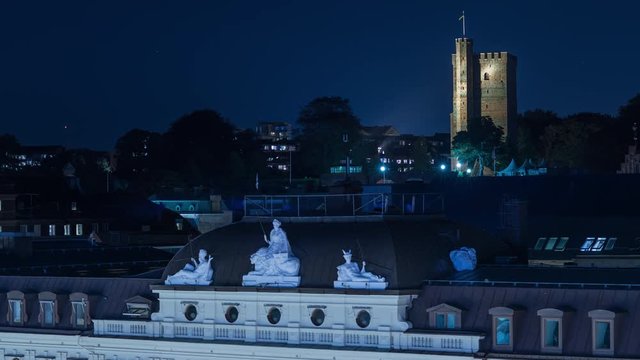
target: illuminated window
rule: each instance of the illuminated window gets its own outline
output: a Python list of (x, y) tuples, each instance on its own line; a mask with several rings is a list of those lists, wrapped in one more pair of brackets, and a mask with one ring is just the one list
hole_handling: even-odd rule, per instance
[(598, 237), (591, 248), (591, 251), (596, 252), (601, 252), (604, 247), (606, 240), (606, 238), (602, 237)]
[(580, 249), (581, 252), (589, 251), (591, 247), (595, 241), (595, 237), (588, 237), (582, 245)]
[(83, 234), (83, 224), (76, 224), (76, 235), (78, 236), (82, 236)]
[(48, 232), (49, 236), (55, 236), (56, 234), (56, 228), (54, 224), (50, 224), (48, 228)]
[(513, 320), (514, 310), (506, 307), (496, 307), (489, 309), (489, 314), (493, 316), (492, 327), (493, 348), (496, 350), (511, 351), (513, 350)]
[(77, 203), (75, 202), (71, 202), (71, 210), (73, 211), (77, 211)]
[(610, 356), (614, 355), (614, 325), (615, 313), (607, 310), (593, 310), (588, 313), (588, 315), (592, 320), (592, 350), (594, 355), (606, 355)]
[(70, 236), (71, 234), (71, 225), (69, 224), (65, 224), (63, 227), (64, 235), (66, 236)]

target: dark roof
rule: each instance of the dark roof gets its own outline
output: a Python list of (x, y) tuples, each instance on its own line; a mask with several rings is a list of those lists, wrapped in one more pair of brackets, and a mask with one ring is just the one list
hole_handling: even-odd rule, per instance
[[(150, 299), (156, 298), (151, 292), (149, 285), (159, 283), (156, 279), (109, 278), (34, 277), (17, 276), (0, 276), (0, 314), (7, 314), (8, 309), (7, 292), (14, 290), (22, 291), (25, 295), (27, 316), (28, 322), (24, 327), (41, 328), (38, 318), (40, 310), (38, 294), (44, 291), (49, 291), (57, 294), (59, 322), (55, 329), (70, 329), (71, 305), (69, 298), (69, 294), (76, 292), (84, 293), (88, 296), (90, 317), (100, 319), (116, 319), (121, 318), (126, 306), (126, 300), (137, 295)], [(6, 316), (0, 315), (0, 327), (9, 326)]]
[[(492, 259), (497, 252), (504, 250), (504, 246), (471, 229), (461, 228), (461, 241), (455, 241), (456, 225), (442, 220), (391, 220), (367, 222), (288, 223), (281, 219), (294, 253), (301, 261), (301, 287), (316, 288), (332, 288), (336, 275), (336, 267), (344, 262), (341, 249), (351, 249), (354, 255), (354, 261), (366, 260), (367, 270), (385, 277), (389, 283), (389, 289), (418, 289), (425, 278), (449, 273), (452, 269), (448, 251), (463, 246), (475, 247), (481, 260)], [(203, 234), (179, 251), (166, 268), (163, 278), (178, 271), (193, 257), (197, 257), (198, 250), (202, 248), (214, 255), (214, 286), (239, 286), (242, 282), (242, 276), (252, 270), (249, 260), (250, 255), (265, 245), (261, 225), (256, 222), (241, 222)], [(267, 233), (271, 230), (270, 219), (263, 219), (263, 225)]]
[(454, 304), (464, 309), (461, 315), (461, 329), (465, 331), (478, 331), (487, 334), (481, 347), (481, 351), (491, 351), (492, 335), (492, 323), (488, 310), (493, 307), (509, 307), (516, 310), (513, 323), (514, 353), (535, 354), (540, 352), (540, 318), (537, 314), (537, 309), (552, 308), (570, 310), (563, 320), (563, 355), (586, 356), (592, 354), (591, 320), (588, 316), (589, 310), (602, 309), (617, 312), (615, 322), (615, 356), (620, 357), (637, 357), (640, 352), (640, 342), (636, 340), (640, 335), (640, 290), (631, 290), (560, 288), (546, 288), (527, 287), (426, 285), (419, 297), (414, 302), (409, 315), (409, 319), (415, 327), (425, 329), (429, 328), (426, 309), (444, 303)]

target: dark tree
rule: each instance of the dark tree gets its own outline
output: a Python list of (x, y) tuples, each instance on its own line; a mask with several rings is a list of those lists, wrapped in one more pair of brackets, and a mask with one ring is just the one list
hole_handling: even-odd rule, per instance
[(612, 119), (608, 116), (600, 114), (590, 113), (583, 113), (570, 116), (558, 123), (546, 127), (545, 132), (542, 139), (545, 151), (545, 157), (552, 166), (586, 170), (591, 170), (590, 162), (593, 160), (592, 155), (594, 150), (589, 147), (594, 145), (601, 149), (597, 142), (603, 140), (600, 135)]
[(546, 128), (551, 125), (559, 123), (560, 119), (554, 112), (537, 109), (536, 110), (528, 111), (518, 116), (518, 129), (516, 143), (516, 149), (517, 157), (520, 161), (524, 161), (528, 159), (533, 159), (542, 160), (545, 156), (545, 149), (542, 140)]
[(452, 156), (460, 161), (469, 164), (473, 164), (477, 160), (481, 170), (491, 161), (494, 150), (498, 153), (502, 151), (504, 132), (503, 128), (495, 125), (490, 117), (482, 117), (480, 118), (473, 118), (468, 121), (467, 130), (459, 132), (454, 138), (452, 144)]
[[(302, 127), (302, 133), (298, 140), (300, 144), (300, 151), (297, 155), (295, 168), (299, 175), (308, 176), (318, 176), (329, 171), (330, 167), (337, 164), (346, 157), (349, 152), (358, 146), (360, 139), (360, 121), (354, 114), (349, 104), (349, 100), (339, 97), (321, 97), (313, 100), (303, 108), (299, 115), (298, 122)], [(364, 159), (354, 159), (354, 163), (364, 161)]]
[(184, 116), (175, 121), (164, 135), (163, 140), (164, 159), (166, 168), (184, 174), (190, 185), (197, 185), (218, 186), (224, 182), (230, 162), (229, 155), (233, 147), (234, 131), (234, 126), (230, 123), (217, 112), (212, 110), (199, 110)]

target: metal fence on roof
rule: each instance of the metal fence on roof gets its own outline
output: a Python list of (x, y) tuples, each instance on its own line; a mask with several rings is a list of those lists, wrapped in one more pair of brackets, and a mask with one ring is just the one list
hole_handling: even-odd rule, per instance
[(350, 216), (393, 215), (434, 215), (444, 213), (444, 199), (441, 193), (406, 193), (396, 194), (374, 193), (358, 194), (281, 195), (257, 195), (245, 196), (244, 203), (244, 214), (249, 217), (272, 216), (295, 217)]

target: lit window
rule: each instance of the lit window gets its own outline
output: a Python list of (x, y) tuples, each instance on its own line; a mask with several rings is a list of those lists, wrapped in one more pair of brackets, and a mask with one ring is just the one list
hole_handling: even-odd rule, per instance
[(541, 309), (537, 311), (537, 315), (541, 317), (541, 352), (560, 353), (562, 350), (562, 320), (564, 312), (563, 311), (551, 308), (547, 308), (545, 309)]
[(77, 211), (77, 203), (75, 202), (71, 202), (71, 210), (73, 211)]
[(594, 355), (614, 355), (614, 325), (615, 313), (607, 310), (593, 310), (588, 313), (588, 315), (592, 320), (592, 349)]
[(604, 247), (606, 240), (606, 238), (600, 237), (598, 237), (596, 241), (594, 243), (591, 249), (591, 251), (596, 252), (601, 252)]
[(564, 251), (566, 247), (566, 245), (569, 239), (569, 237), (561, 237), (555, 248), (555, 251)]
[(514, 312), (513, 309), (502, 307), (496, 307), (489, 309), (489, 314), (493, 316), (493, 349), (509, 351), (513, 350), (513, 340), (512, 336), (513, 332), (513, 316)]
[(55, 236), (56, 234), (56, 228), (54, 224), (50, 224), (48, 228), (48, 232), (49, 236)]
[(66, 236), (72, 235), (71, 234), (71, 225), (69, 224), (65, 224), (63, 227), (65, 237)]
[(429, 323), (432, 328), (449, 329), (455, 329), (460, 328), (461, 322), (461, 316), (462, 310), (444, 303), (427, 309), (429, 316)]
[(582, 245), (580, 249), (581, 252), (589, 251), (591, 247), (595, 241), (595, 237), (588, 237)]
[(0, 210), (1, 212), (3, 208), (2, 205), (2, 200), (0, 200)]
[(41, 319), (42, 317), (41, 322), (43, 326), (53, 326), (54, 324), (54, 303), (51, 301), (41, 301), (40, 303), (41, 313), (42, 311)]
[(82, 236), (83, 234), (83, 224), (76, 224), (76, 235), (78, 236)]

